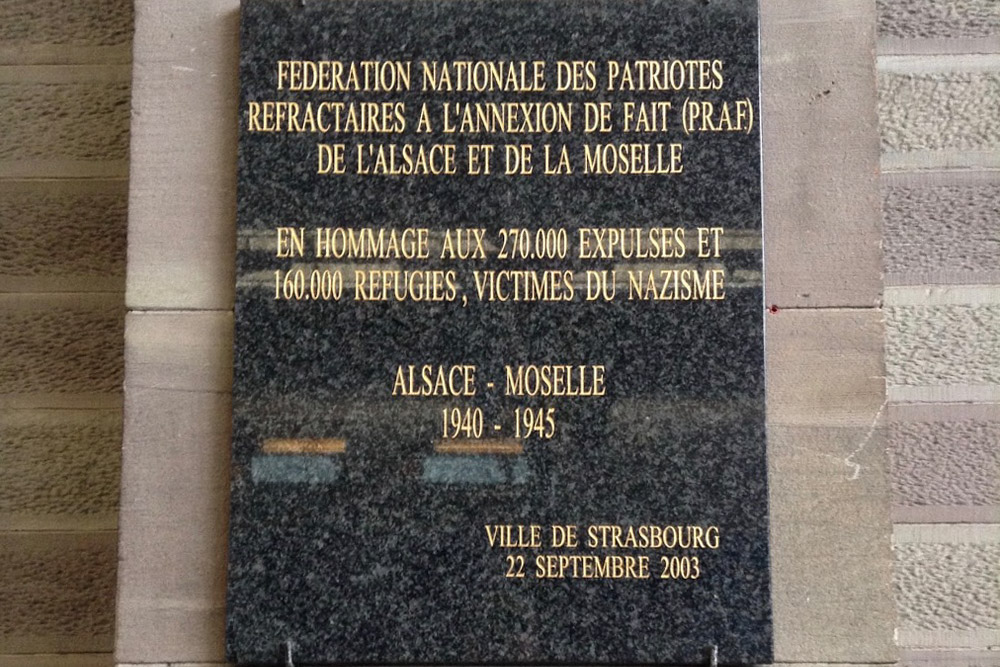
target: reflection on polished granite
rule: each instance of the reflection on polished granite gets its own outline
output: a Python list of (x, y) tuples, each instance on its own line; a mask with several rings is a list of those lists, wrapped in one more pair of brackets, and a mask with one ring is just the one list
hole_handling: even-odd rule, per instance
[[(684, 142), (684, 173), (658, 176), (380, 177), (316, 175), (316, 142), (442, 143), (471, 140), (441, 133), (346, 136), (249, 132), (244, 112), (240, 136), (227, 657), (240, 663), (283, 664), (290, 643), (295, 664), (372, 663), (692, 664), (706, 662), (714, 646), (721, 664), (767, 663), (772, 659), (764, 395), (759, 132), (607, 133), (600, 142)], [(719, 59), (724, 65), (725, 87), (698, 95), (715, 102), (758, 99), (757, 5), (750, 0), (462, 0), (245, 0), (242, 7), (241, 101), (281, 99), (424, 103), (563, 99), (555, 92), (438, 97), (416, 90), (401, 94), (293, 93), (275, 90), (277, 60), (594, 60)], [(564, 227), (572, 238), (582, 228), (725, 227), (721, 256), (712, 258), (519, 261), (344, 261), (277, 258), (276, 226), (431, 229), (436, 240), (447, 229), (484, 228), (493, 243), (502, 228)], [(623, 294), (628, 294), (627, 272), (683, 270), (721, 270), (728, 278), (725, 299), (716, 301), (483, 302), (476, 300), (472, 270), (535, 269), (573, 271), (572, 286), (583, 294), (588, 270), (617, 272)], [(355, 270), (456, 269), (465, 302), (319, 302), (275, 299), (275, 270), (343, 268), (347, 293), (357, 288)], [(602, 366), (605, 395), (549, 398), (504, 395), (507, 365)], [(401, 366), (475, 366), (477, 393), (467, 397), (392, 396), (394, 375)], [(455, 407), (482, 409), (484, 434), (475, 438), (444, 438), (441, 413)], [(597, 91), (564, 94), (571, 102), (673, 99), (678, 117), (689, 93)], [(515, 409), (555, 410), (552, 438), (515, 434)], [(564, 135), (472, 136), (483, 143), (560, 143), (575, 151), (595, 138), (575, 132)], [(701, 535), (717, 528), (719, 545), (644, 543), (655, 535)], [(560, 548), (551, 543), (569, 525), (579, 531), (580, 545)], [(589, 547), (600, 527), (620, 528), (621, 538)], [(639, 557), (648, 558), (649, 576), (611, 577), (618, 571), (640, 575)]]

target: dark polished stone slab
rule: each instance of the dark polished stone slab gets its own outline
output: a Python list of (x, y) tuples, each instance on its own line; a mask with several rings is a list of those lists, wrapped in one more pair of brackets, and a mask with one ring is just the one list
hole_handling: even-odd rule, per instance
[[(242, 9), (237, 285), (227, 657), (240, 663), (282, 664), (289, 643), (296, 663), (700, 663), (715, 646), (722, 664), (771, 661), (764, 381), (756, 2), (738, 0), (606, 1), (436, 0), (245, 0)], [(427, 230), (429, 258), (317, 258), (317, 229)], [(455, 175), (379, 175), (374, 153), (364, 145), (456, 145)], [(420, 63), (525, 62), (501, 73), (497, 84), (519, 90), (427, 91)], [(507, 228), (528, 229), (527, 248), (540, 228), (566, 234), (566, 256), (500, 258)], [(592, 61), (595, 90), (557, 90), (559, 62)], [(464, 104), (502, 109), (499, 131), (461, 132)], [(532, 174), (504, 175), (505, 144), (532, 144)], [(566, 131), (543, 133), (536, 112), (543, 103), (572, 105)], [(352, 80), (349, 63), (411, 63), (410, 86), (401, 86), (404, 69), (388, 69), (363, 91), (367, 65)], [(539, 368), (560, 378), (549, 397), (507, 379)], [(585, 104), (607, 103), (613, 111), (610, 132), (584, 132)], [(496, 144), (489, 174), (469, 174), (468, 144)], [(588, 272), (614, 272), (615, 298), (588, 300)], [(344, 174), (321, 173), (320, 144), (345, 144)], [(415, 289), (383, 301), (379, 291), (415, 280), (428, 294), (437, 275), (440, 299), (416, 299)], [(481, 241), (485, 257), (440, 258), (446, 241)], [(588, 173), (587, 156), (609, 144), (608, 168), (659, 173)], [(498, 285), (520, 299), (489, 300), (490, 272), (509, 271)], [(435, 389), (441, 368), (449, 396), (405, 395)], [(552, 540), (574, 526), (580, 543), (563, 547)], [(618, 229), (624, 240), (606, 257), (608, 230)], [(572, 173), (546, 174), (557, 165), (562, 145)], [(418, 112), (426, 102), (433, 126), (421, 133)], [(545, 91), (534, 77), (534, 62), (543, 62)], [(322, 105), (326, 130), (311, 131)], [(664, 128), (650, 126), (671, 102)], [(650, 256), (636, 257), (635, 233)], [(457, 131), (447, 133), (443, 114), (451, 114)]]

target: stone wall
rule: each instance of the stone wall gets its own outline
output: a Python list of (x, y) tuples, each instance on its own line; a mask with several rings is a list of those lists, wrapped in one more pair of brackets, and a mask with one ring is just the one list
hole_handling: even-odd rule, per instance
[(911, 664), (1000, 665), (1000, 254), (1000, 5), (992, 0), (879, 0), (879, 106), (882, 146), (888, 435), (892, 475), (896, 596), (904, 661)]
[[(0, 664), (18, 667), (107, 665), (112, 663), (122, 407), (126, 214), (128, 198), (129, 130), (175, 132), (211, 150), (171, 155), (179, 143), (164, 135), (156, 140), (164, 151), (139, 155), (138, 185), (143, 207), (133, 212), (147, 238), (135, 247), (130, 280), (133, 338), (156, 343), (142, 358), (158, 385), (131, 390), (134, 437), (160, 437), (146, 445), (178, 443), (191, 448), (173, 453), (215, 465), (175, 492), (224, 498), (225, 457), (205, 457), (200, 445), (227, 439), (227, 313), (231, 276), (231, 196), (235, 138), (225, 119), (235, 94), (235, 53), (218, 49), (235, 34), (235, 16), (192, 2), (189, 12), (204, 33), (150, 80), (162, 87), (139, 97), (131, 120), (132, 5), (124, 1), (56, 2), (0, 3), (0, 93), (8, 110), (0, 120), (0, 376), (0, 595), (5, 604), (0, 624)], [(898, 636), (905, 664), (999, 665), (1000, 636), (1000, 150), (1000, 5), (994, 0), (878, 0), (879, 115), (881, 124), (887, 441), (890, 455)], [(224, 519), (215, 505), (208, 516), (192, 505), (157, 533), (161, 540), (120, 556), (165, 569), (176, 559), (211, 563), (211, 568), (157, 579), (148, 599), (197, 588), (210, 609), (178, 612), (176, 625), (161, 628), (160, 639), (178, 646), (216, 646), (221, 625), (219, 562), (225, 534), (212, 534)], [(192, 335), (183, 336), (186, 370), (166, 357), (175, 341), (161, 338), (161, 323), (178, 315), (143, 312), (165, 308), (191, 309)], [(203, 103), (201, 123), (191, 126), (158, 96), (164, 91), (192, 87)], [(143, 653), (154, 618), (132, 615), (117, 622), (127, 657)], [(131, 508), (141, 511), (139, 487), (157, 485), (157, 466), (169, 464), (164, 451), (145, 446), (152, 458), (132, 472)], [(181, 159), (178, 188), (200, 195), (186, 200), (156, 201), (154, 175)], [(178, 15), (144, 2), (146, 34), (168, 44)], [(205, 229), (188, 248), (175, 232), (178, 223), (228, 221)], [(173, 412), (154, 409), (160, 392), (177, 394)], [(176, 553), (155, 550), (172, 539)], [(184, 542), (200, 530), (206, 540)]]
[(132, 21), (131, 3), (120, 0), (81, 2), (46, 0), (38, 2), (0, 2), (0, 98), (5, 103), (0, 125), (0, 566), (0, 664), (21, 667), (93, 667), (112, 663), (122, 407), (124, 302)]

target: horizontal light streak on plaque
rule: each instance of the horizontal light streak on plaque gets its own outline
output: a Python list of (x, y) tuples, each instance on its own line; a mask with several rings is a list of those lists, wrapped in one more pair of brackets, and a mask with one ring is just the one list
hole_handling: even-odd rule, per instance
[(725, 400), (710, 400), (684, 399), (668, 400), (652, 397), (634, 397), (617, 399), (612, 403), (609, 413), (614, 420), (623, 427), (633, 423), (638, 428), (650, 429), (650, 422), (668, 421), (681, 428), (691, 427), (700, 428), (708, 424), (721, 424), (751, 420), (761, 408), (761, 400), (750, 397), (733, 395)]
[(520, 440), (507, 438), (497, 439), (469, 440), (439, 440), (434, 443), (434, 451), (438, 454), (471, 455), (510, 455), (514, 456), (523, 454), (524, 450), (523, 444)]
[(763, 246), (762, 236), (760, 230), (739, 230), (725, 229), (725, 230), (720, 240), (721, 250), (760, 250)]
[[(618, 271), (617, 284), (619, 289), (628, 289), (627, 271), (669, 271), (673, 270), (704, 271), (719, 269), (726, 271), (726, 285), (733, 288), (753, 288), (762, 286), (762, 274), (759, 270), (736, 269), (730, 272), (724, 263), (716, 260), (671, 262), (660, 258), (653, 260), (639, 260), (625, 264), (617, 264), (611, 269), (601, 268), (597, 265), (573, 269), (572, 285), (578, 291), (577, 300), (582, 301), (586, 299), (587, 271)], [(343, 295), (342, 300), (349, 301), (354, 298), (356, 272), (442, 270), (447, 269), (405, 269), (402, 262), (388, 261), (380, 264), (364, 264), (332, 262), (291, 263), (280, 270), (279, 284), (283, 284), (283, 277), (297, 271), (303, 271), (304, 293), (310, 293), (312, 271), (341, 272)], [(261, 288), (273, 294), (275, 290), (275, 269), (243, 273), (236, 281), (236, 289)], [(465, 282), (459, 282), (459, 294), (463, 293), (462, 287), (471, 300), (475, 297), (475, 284), (470, 272)], [(540, 264), (534, 271), (538, 272), (563, 270), (548, 264)]]
[[(237, 248), (242, 251), (263, 252), (274, 255), (277, 249), (277, 236), (274, 229), (263, 229), (259, 230), (241, 230), (237, 232)], [(762, 238), (759, 230), (726, 229), (720, 240), (722, 250), (756, 250), (762, 248)], [(445, 229), (428, 229), (428, 244), (432, 257), (440, 253), (445, 237)], [(504, 243), (496, 232), (487, 233), (483, 241), (483, 247), (488, 254), (492, 255), (498, 253)], [(570, 247), (573, 248), (573, 242), (578, 240), (577, 230), (566, 227), (570, 240)], [(314, 228), (306, 228), (306, 238), (314, 238), (315, 233)], [(527, 228), (533, 240), (538, 228)], [(684, 228), (686, 233), (695, 234), (695, 228)], [(643, 231), (651, 227), (642, 227)], [(545, 227), (554, 229), (559, 227)], [(339, 264), (338, 260), (331, 260)]]
[(734, 288), (746, 288), (759, 287), (763, 285), (762, 272), (751, 270), (738, 269), (733, 271), (728, 284)]
[[(758, 270), (744, 269), (729, 270), (724, 263), (717, 261), (670, 263), (660, 260), (653, 260), (657, 263), (632, 262), (625, 264), (615, 264), (614, 269), (617, 273), (618, 289), (628, 290), (628, 271), (642, 271), (647, 275), (652, 273), (659, 279), (659, 271), (705, 271), (719, 269), (725, 271), (725, 283), (727, 288), (753, 288), (762, 286), (762, 272)], [(578, 272), (576, 283), (585, 285), (586, 275), (582, 272)]]
[(422, 481), (435, 484), (472, 485), (480, 486), (510, 484), (519, 485), (528, 482), (530, 473), (526, 459), (522, 458), (508, 459), (480, 456), (467, 456), (435, 455), (424, 460)]
[(327, 457), (319, 457), (308, 454), (282, 454), (278, 455), (257, 455), (251, 459), (251, 477), (254, 483), (309, 484), (328, 484), (335, 483), (340, 479), (343, 466), (339, 459)]
[(305, 439), (297, 439), (286, 438), (282, 439), (270, 439), (263, 441), (262, 452), (266, 454), (345, 454), (347, 444), (345, 439), (339, 438)]
[[(280, 275), (284, 276), (289, 273), (300, 270), (304, 272), (305, 286), (308, 292), (310, 278), (313, 271), (340, 271), (343, 278), (343, 286), (346, 293), (355, 288), (355, 272), (384, 271), (400, 271), (407, 270), (404, 266), (402, 261), (387, 261), (380, 263), (361, 264), (350, 262), (324, 261), (316, 262), (296, 262), (280, 268)], [(259, 271), (247, 272), (238, 277), (236, 284), (237, 289), (252, 287), (263, 287), (273, 292), (275, 288), (275, 269), (268, 269)], [(412, 268), (408, 270), (422, 270)]]
[(274, 229), (268, 229), (266, 230), (239, 230), (237, 233), (237, 250), (242, 251), (267, 252), (268, 254), (275, 255), (277, 248), (277, 235)]

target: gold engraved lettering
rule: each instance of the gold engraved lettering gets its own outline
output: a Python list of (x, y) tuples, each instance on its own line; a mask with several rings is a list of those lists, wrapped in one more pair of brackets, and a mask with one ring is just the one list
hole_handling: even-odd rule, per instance
[(575, 294), (575, 286), (573, 282), (573, 272), (571, 271), (488, 270), (473, 272), (476, 292), (481, 301), (517, 302), (548, 301), (572, 301)]
[(580, 92), (597, 90), (597, 63), (593, 61), (557, 61), (557, 84), (556, 89), (561, 92), (566, 91)]
[(425, 228), (412, 228), (392, 229), (366, 227), (362, 228), (324, 227), (315, 229), (315, 256), (319, 258), (340, 260), (349, 259), (407, 260), (426, 259), (430, 256), (429, 245), (429, 230)]
[(650, 579), (649, 556), (615, 555), (596, 556), (592, 555), (540, 555), (535, 558), (535, 576), (539, 579), (563, 579), (567, 578), (592, 579)]
[(442, 302), (453, 301), (458, 295), (457, 272), (436, 270), (424, 271), (376, 270), (356, 270), (354, 273), (355, 301), (368, 301), (383, 302), (387, 301)]
[(718, 549), (720, 542), (719, 530), (717, 526), (679, 525), (641, 525), (637, 526), (601, 525), (589, 525), (586, 532), (587, 537), (585, 545), (589, 548), (614, 549)]
[(615, 61), (607, 61), (607, 91), (645, 91), (718, 90), (722, 88), (724, 82), (723, 71), (723, 62), (719, 60), (638, 60), (625, 62)]
[(461, 61), (439, 62), (420, 62), (423, 86), (424, 91), (449, 92), (541, 92), (546, 89), (544, 61)]
[(325, 61), (279, 60), (276, 65), (277, 90), (339, 92), (399, 92), (409, 90), (411, 82), (411, 63), (407, 61), (361, 61), (355, 62)]
[(724, 233), (724, 229), (720, 227), (713, 227), (709, 228), (697, 227), (698, 237), (698, 258), (705, 258), (712, 257), (717, 258), (721, 256), (721, 238)]
[(484, 526), (490, 548), (538, 548), (542, 546), (542, 526), (535, 524), (526, 525), (504, 524), (492, 524)]
[(276, 257), (281, 258), (300, 257), (304, 255), (304, 228), (278, 227), (276, 231), (277, 236), (276, 243)]
[(445, 259), (486, 259), (484, 241), (487, 229), (481, 228), (472, 228), (470, 229), (449, 229), (445, 231), (440, 258)]
[(723, 300), (725, 296), (725, 269), (698, 270), (694, 269), (669, 269), (665, 270), (628, 270), (628, 299), (643, 301), (708, 301)]
[(356, 144), (356, 162), (358, 174), (399, 176), (400, 175), (453, 175), (457, 173), (455, 144), (435, 144), (428, 146), (408, 144)]
[(514, 367), (509, 365), (504, 367), (506, 381), (504, 394), (509, 396), (584, 397), (606, 396), (605, 375), (605, 367), (601, 365), (586, 366), (556, 365), (521, 365)]
[(661, 101), (642, 103), (630, 101), (625, 101), (622, 106), (622, 131), (627, 132), (668, 132), (668, 116), (671, 109), (671, 102)]
[(491, 102), (487, 103), (442, 103), (442, 127), (444, 133), (481, 134), (568, 133), (573, 131), (573, 103), (539, 102)]
[(248, 131), (253, 132), (330, 133), (364, 134), (373, 133), (403, 133), (406, 128), (405, 105), (400, 102), (367, 102), (353, 103), (331, 102), (251, 101), (248, 104)]
[(621, 144), (590, 144), (584, 146), (584, 161), (585, 173), (596, 174), (663, 175), (683, 173), (682, 157), (683, 145), (679, 143), (663, 144), (623, 143)]
[(666, 259), (683, 258), (686, 252), (684, 228), (627, 228), (583, 227), (578, 230), (579, 259)]
[(476, 395), (475, 379), (476, 373), (476, 365), (454, 365), (449, 367), (429, 365), (418, 366), (414, 365), (400, 366), (396, 370), (392, 391), (392, 396), (461, 396), (470, 397)]

